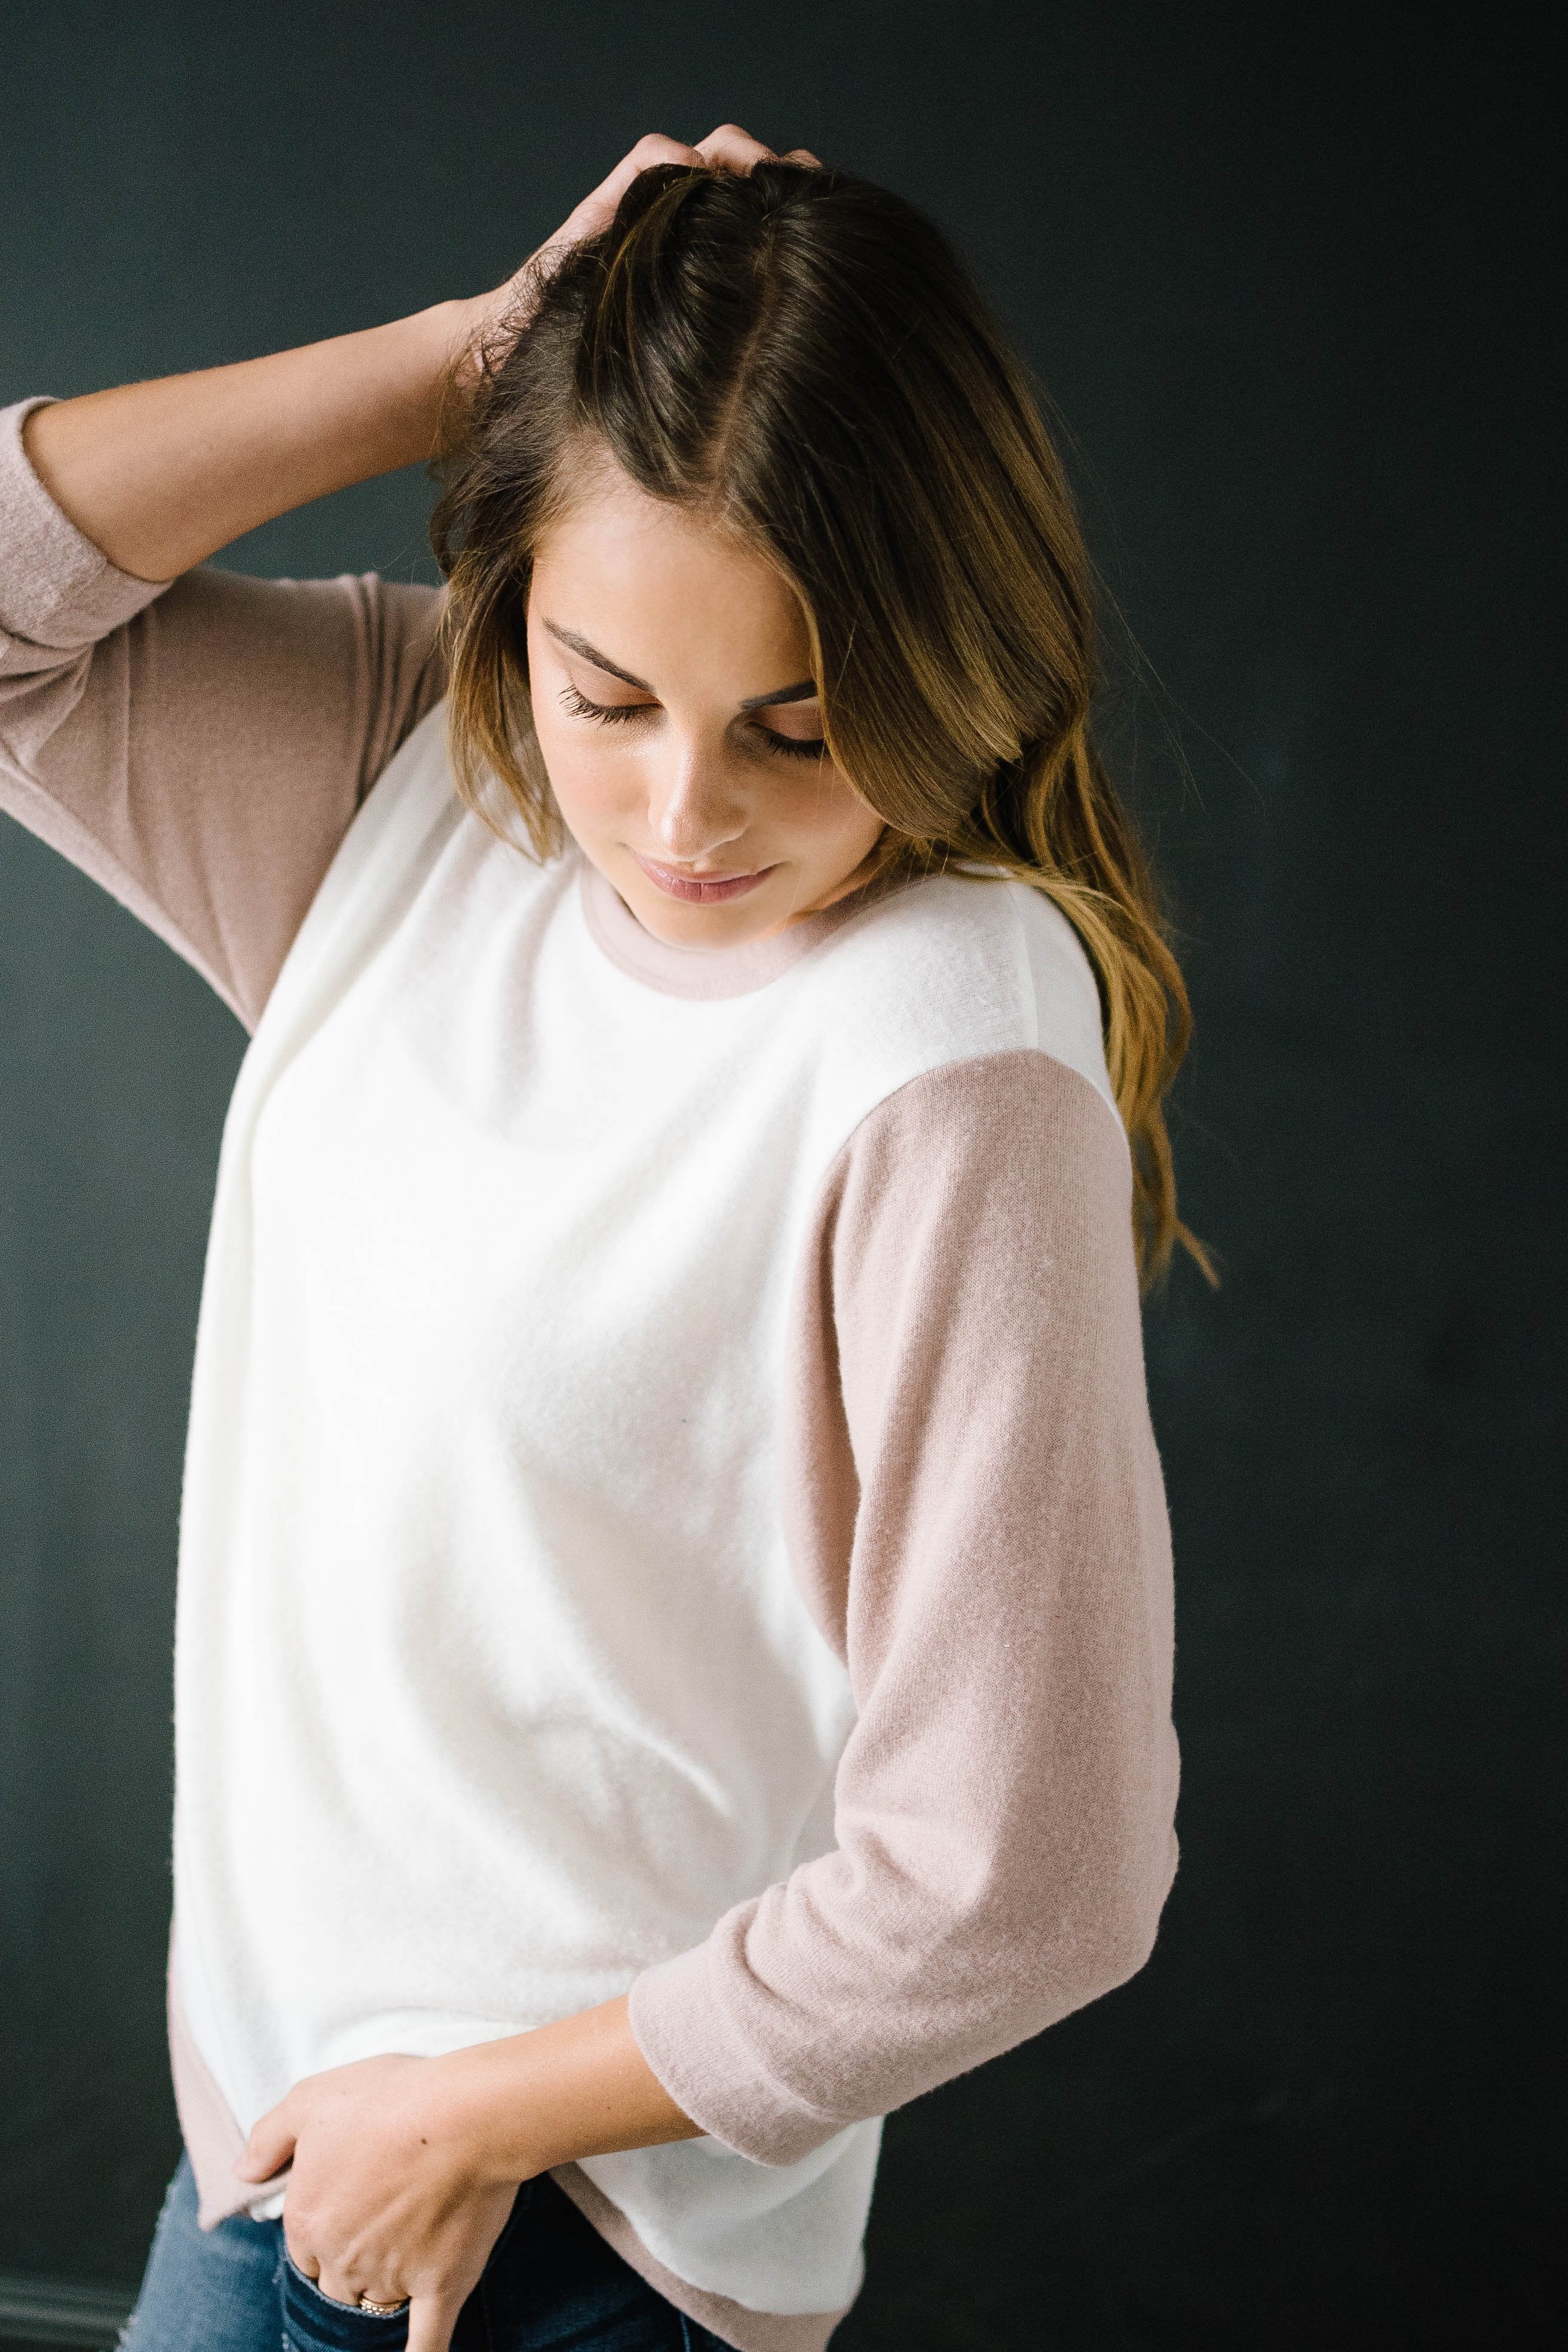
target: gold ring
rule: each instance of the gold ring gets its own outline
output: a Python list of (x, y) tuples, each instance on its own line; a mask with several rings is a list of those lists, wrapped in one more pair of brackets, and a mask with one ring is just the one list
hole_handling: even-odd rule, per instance
[(362, 2295), (356, 2307), (360, 2310), (372, 2315), (384, 2316), (396, 2315), (408, 2306), (409, 2298), (405, 2297), (394, 2304), (379, 2303), (367, 2296)]

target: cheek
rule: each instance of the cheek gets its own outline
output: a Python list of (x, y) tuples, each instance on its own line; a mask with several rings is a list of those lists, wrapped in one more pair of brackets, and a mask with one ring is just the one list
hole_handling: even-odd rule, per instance
[(802, 857), (818, 862), (847, 860), (851, 866), (868, 854), (883, 831), (883, 821), (863, 803), (836, 770), (826, 788), (818, 781), (801, 786), (793, 796), (788, 826)]
[(574, 834), (613, 819), (626, 805), (633, 788), (629, 762), (614, 740), (603, 740), (551, 709), (548, 695), (534, 701), (534, 728), (540, 752), (557, 805)]

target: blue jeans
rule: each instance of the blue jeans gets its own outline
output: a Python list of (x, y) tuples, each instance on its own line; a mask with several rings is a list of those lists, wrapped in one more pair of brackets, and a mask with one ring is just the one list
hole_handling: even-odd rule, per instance
[[(205, 2233), (196, 2227), (197, 2197), (188, 2158), (184, 2158), (169, 2188), (135, 2311), (121, 2342), (122, 2352), (395, 2352), (406, 2343), (405, 2315), (378, 2318), (329, 2299), (288, 2260), (281, 2223), (233, 2219)], [(546, 2177), (524, 2184), (478, 2285), (462, 2308), (452, 2339), (453, 2352), (725, 2352), (720, 2339), (677, 2310), (621, 2260), (554, 2183)]]

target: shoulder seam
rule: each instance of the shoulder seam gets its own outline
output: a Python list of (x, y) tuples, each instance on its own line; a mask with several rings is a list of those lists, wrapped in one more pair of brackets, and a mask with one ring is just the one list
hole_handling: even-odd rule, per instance
[(1061, 1056), (1037, 1044), (1027, 1046), (988, 1048), (979, 1053), (958, 1055), (918, 1072), (893, 1087), (868, 1108), (837, 1150), (824, 1179), (825, 1184), (872, 1120), (911, 1089), (947, 1077), (957, 1071), (975, 1069), (987, 1063), (1027, 1055), (1050, 1065), (1088, 1093), (1106, 1118), (1110, 1118), (1131, 1160), (1130, 1145), (1119, 1113), (1095, 1083)]

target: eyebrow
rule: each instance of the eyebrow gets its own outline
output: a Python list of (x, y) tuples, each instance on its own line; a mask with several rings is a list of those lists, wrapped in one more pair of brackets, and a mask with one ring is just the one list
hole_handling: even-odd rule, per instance
[[(545, 620), (545, 630), (557, 641), (599, 668), (638, 691), (654, 697), (654, 688), (615, 662), (579, 634)], [(746, 711), (815, 698), (819, 690), (815, 680), (809, 678), (778, 690), (743, 698), (738, 707)]]

